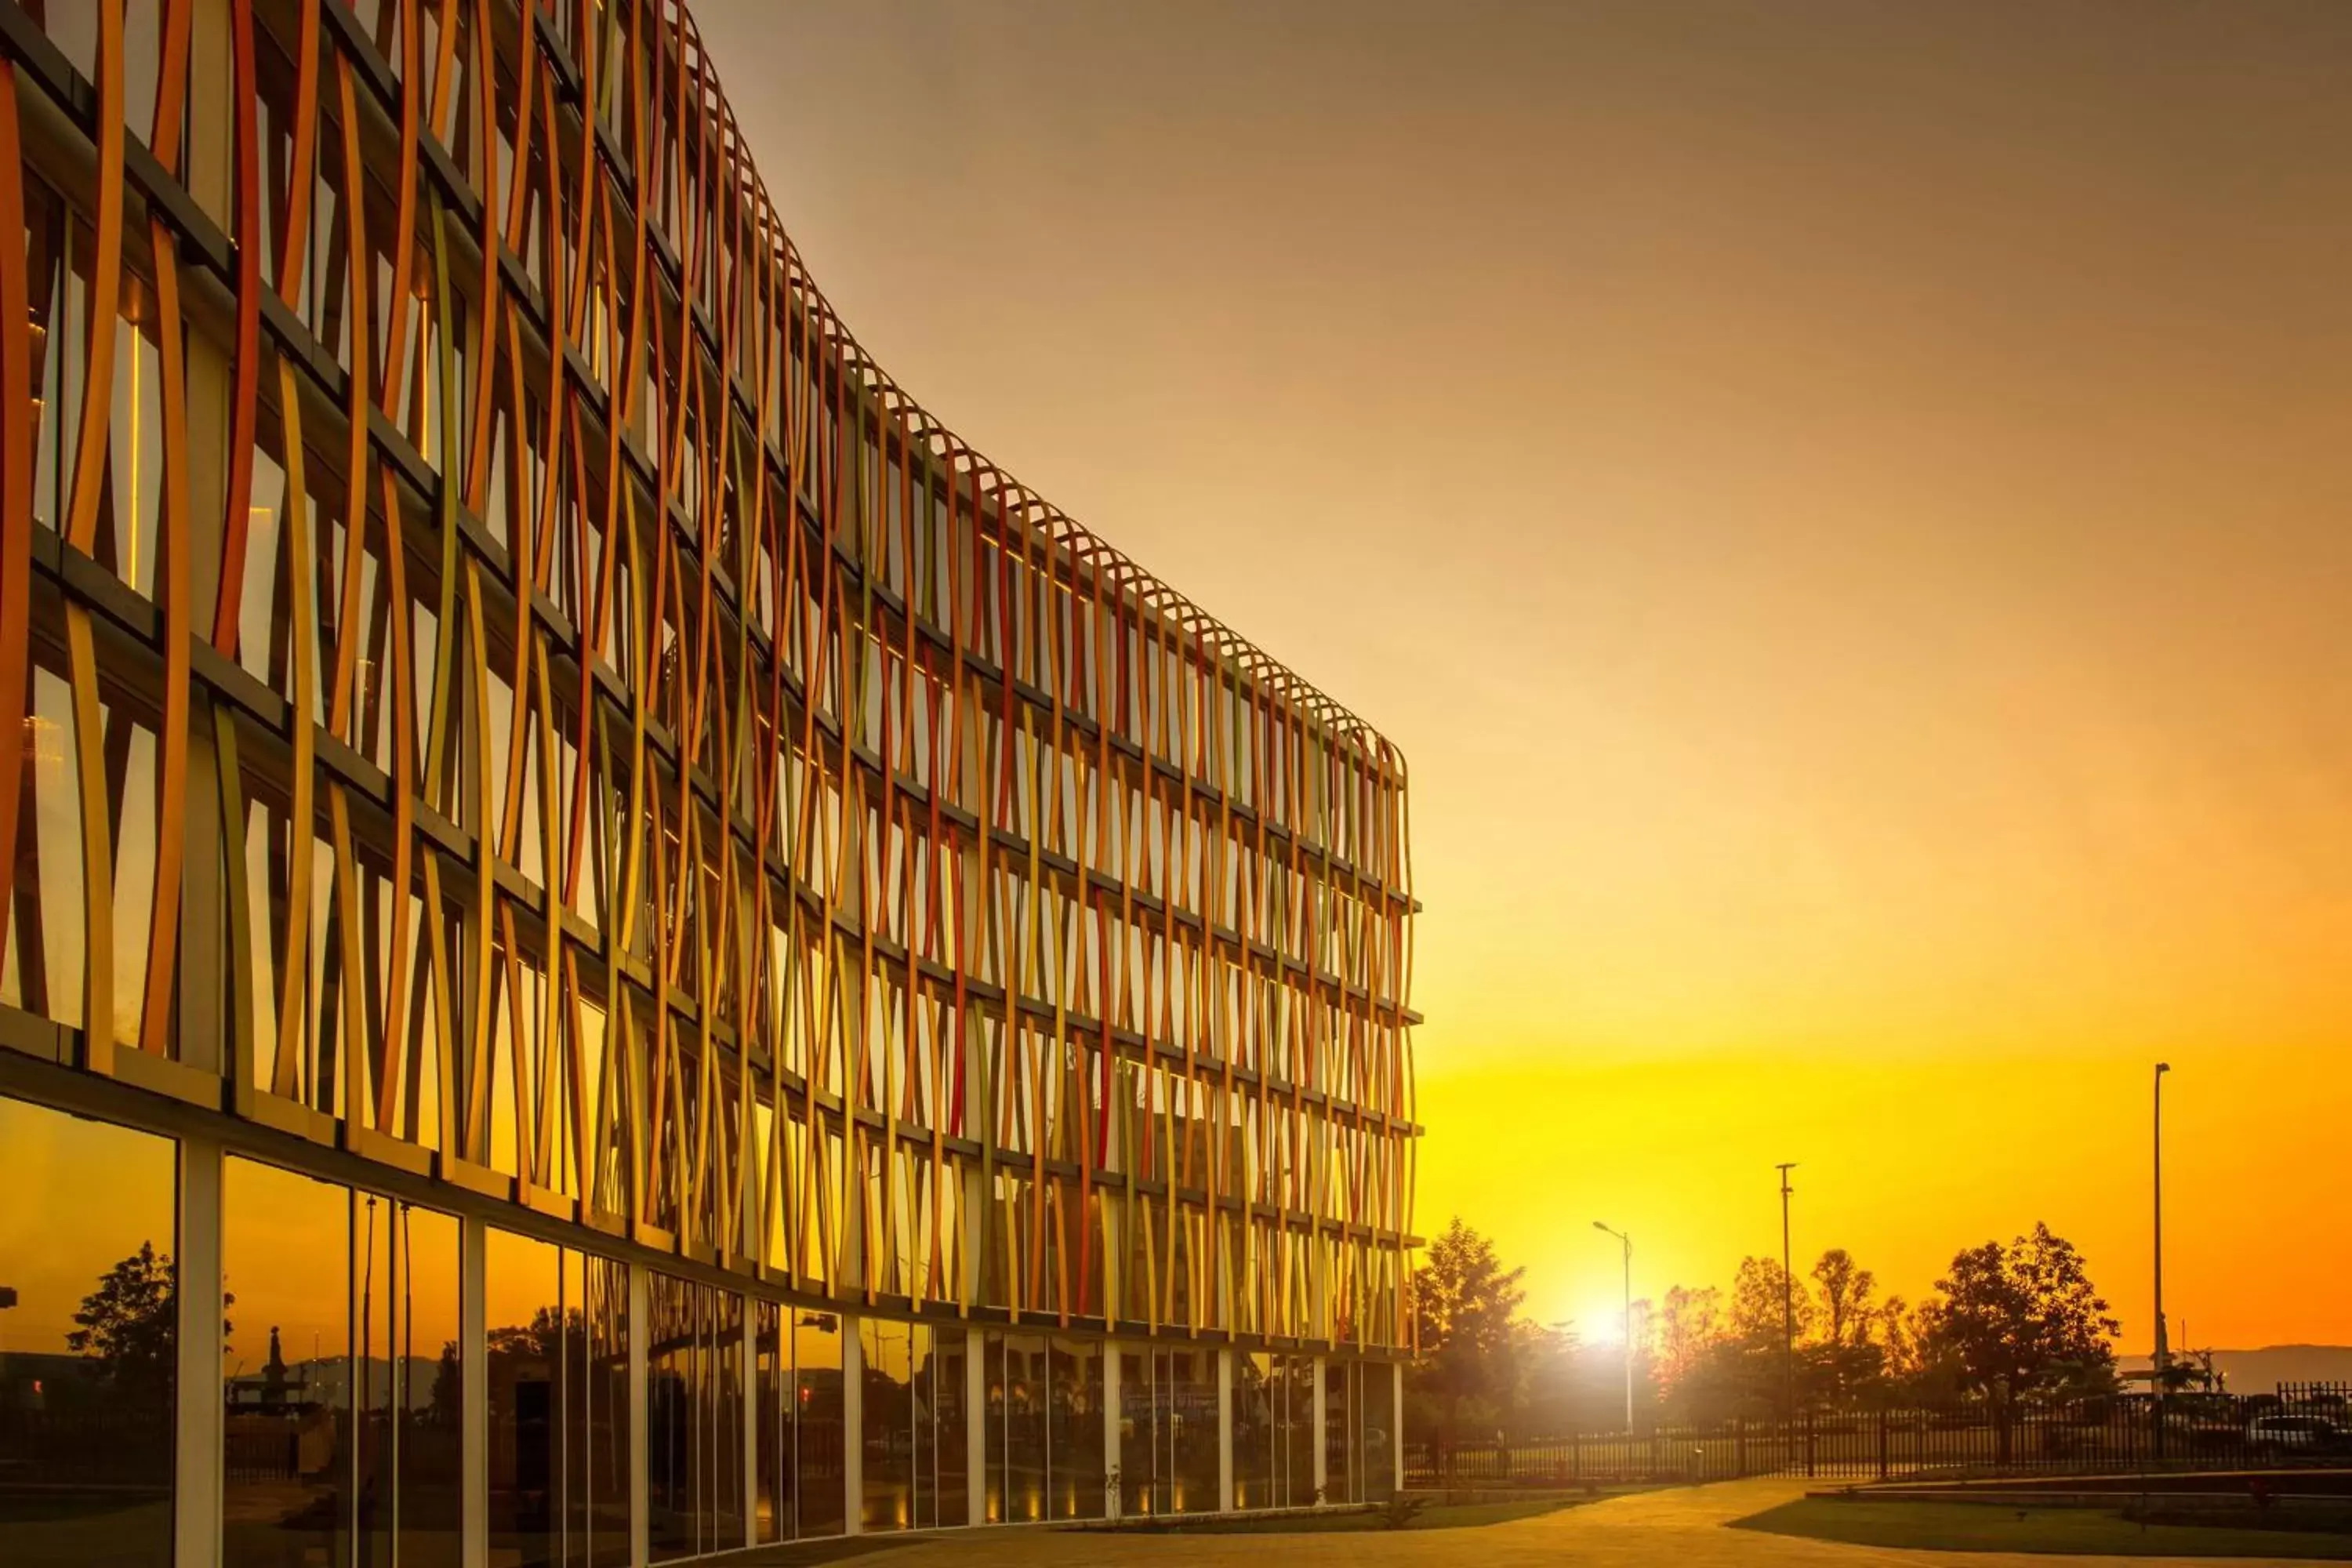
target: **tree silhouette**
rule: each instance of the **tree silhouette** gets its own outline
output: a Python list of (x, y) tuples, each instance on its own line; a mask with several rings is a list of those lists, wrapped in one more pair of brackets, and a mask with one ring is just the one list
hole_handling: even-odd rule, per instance
[(1433, 1244), (1413, 1279), (1412, 1296), (1422, 1354), (1417, 1381), (1441, 1411), (1441, 1431), (1449, 1444), (1465, 1408), (1500, 1405), (1510, 1396), (1516, 1379), (1513, 1319), (1524, 1298), (1521, 1268), (1504, 1269), (1492, 1241), (1469, 1227), (1457, 1216)]
[(1792, 1310), (1796, 1338), (1801, 1342), (1812, 1332), (1814, 1308), (1811, 1292), (1797, 1286), (1778, 1259), (1753, 1256), (1742, 1258), (1735, 1276), (1729, 1311), (1729, 1332), (1734, 1339), (1753, 1348), (1778, 1347), (1783, 1343), (1786, 1325), (1784, 1304)]
[(2082, 1389), (2112, 1379), (2113, 1341), (2121, 1327), (2090, 1281), (2084, 1260), (2073, 1245), (2039, 1222), (2032, 1232), (2005, 1246), (1993, 1240), (1958, 1253), (1937, 1288), (1943, 1295), (1927, 1308), (1923, 1350), (1948, 1354), (1959, 1369), (1967, 1386), (2005, 1397), (2056, 1389)]
[(1832, 1349), (1867, 1342), (1873, 1317), (1870, 1307), (1876, 1283), (1874, 1272), (1856, 1264), (1847, 1248), (1834, 1247), (1824, 1252), (1811, 1271), (1817, 1287), (1822, 1310), (1826, 1318), (1826, 1341)]
[(1655, 1371), (1659, 1383), (1670, 1389), (1690, 1373), (1719, 1338), (1721, 1331), (1720, 1310), (1721, 1292), (1715, 1287), (1694, 1289), (1677, 1285), (1667, 1290), (1657, 1322), (1659, 1347)]
[[(68, 1348), (97, 1362), (101, 1372), (121, 1388), (160, 1394), (171, 1390), (176, 1366), (176, 1271), (172, 1256), (156, 1252), (150, 1239), (107, 1271), (73, 1316), (77, 1327), (66, 1336)], [(223, 1347), (227, 1348), (232, 1323), (224, 1316)], [(224, 1293), (224, 1309), (234, 1303), (234, 1296)]]

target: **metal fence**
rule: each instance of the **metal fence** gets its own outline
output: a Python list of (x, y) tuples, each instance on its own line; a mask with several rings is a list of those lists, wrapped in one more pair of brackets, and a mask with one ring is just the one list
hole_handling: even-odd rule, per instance
[(1706, 1481), (1769, 1474), (1871, 1480), (1986, 1475), (2263, 1468), (2352, 1462), (2352, 1430), (2336, 1420), (2324, 1396), (2307, 1403), (2270, 1395), (2183, 1394), (2154, 1399), (2105, 1399), (2062, 1405), (1970, 1403), (1934, 1408), (1807, 1412), (1792, 1421), (1738, 1419), (1715, 1424), (1666, 1424), (1633, 1432), (1580, 1434), (1522, 1442), (1406, 1443), (1406, 1485), (1423, 1489), (1488, 1486), (1567, 1487), (1622, 1482)]

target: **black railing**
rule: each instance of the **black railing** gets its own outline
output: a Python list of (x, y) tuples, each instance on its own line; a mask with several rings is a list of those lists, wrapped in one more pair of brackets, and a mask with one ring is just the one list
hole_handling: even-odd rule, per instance
[(2162, 1469), (2253, 1468), (2352, 1462), (2352, 1429), (2320, 1408), (2269, 1395), (2176, 1394), (2165, 1398), (2096, 1399), (2070, 1404), (1971, 1403), (1928, 1408), (1808, 1412), (1790, 1421), (1737, 1419), (1713, 1424), (1669, 1423), (1636, 1429), (1520, 1441), (1405, 1444), (1406, 1484), (1411, 1488), (1576, 1487), (1632, 1482), (1697, 1482), (1771, 1474), (1865, 1480), (2045, 1473), (2096, 1474)]

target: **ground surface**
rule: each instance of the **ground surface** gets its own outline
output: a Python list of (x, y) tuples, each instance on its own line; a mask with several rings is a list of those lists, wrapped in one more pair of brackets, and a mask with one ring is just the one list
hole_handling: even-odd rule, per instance
[[(1379, 1531), (1139, 1535), (1024, 1527), (961, 1532), (861, 1552), (858, 1561), (874, 1568), (1027, 1568), (1031, 1565), (1216, 1564), (1346, 1564), (1349, 1568), (1427, 1568), (1461, 1563), (1499, 1568), (1571, 1563), (1599, 1568), (1888, 1568), (1899, 1564), (1948, 1564), (1954, 1568), (2049, 1568), (2049, 1560), (2028, 1552), (1975, 1551), (1959, 1557), (1735, 1527), (1738, 1522), (1801, 1501), (1809, 1482), (1778, 1479), (1733, 1482), (1626, 1496), (1473, 1528)], [(2243, 1557), (2206, 1562), (2288, 1562), (2301, 1540), (2265, 1536)], [(736, 1559), (741, 1564), (813, 1561), (780, 1553), (757, 1553)], [(2070, 1559), (2072, 1564), (2130, 1562), (2132, 1555)], [(1809, 1507), (1871, 1506), (1820, 1503)]]
[(1977, 1552), (1993, 1552), (2209, 1558), (2234, 1554), (2293, 1559), (2352, 1558), (2352, 1535), (2315, 1531), (2162, 1523), (2145, 1529), (2112, 1510), (2011, 1508), (1982, 1504), (1800, 1499), (1740, 1522), (1740, 1529), (1780, 1532), (1874, 1547), (1930, 1548)]

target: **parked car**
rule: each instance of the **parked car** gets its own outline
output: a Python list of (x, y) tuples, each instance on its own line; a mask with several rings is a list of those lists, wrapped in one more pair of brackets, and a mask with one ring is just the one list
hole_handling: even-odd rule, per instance
[(2247, 1424), (2246, 1439), (2250, 1447), (2283, 1451), (2314, 1452), (2333, 1451), (2352, 1446), (2352, 1433), (2324, 1417), (2298, 1415), (2265, 1415), (2257, 1416)]

